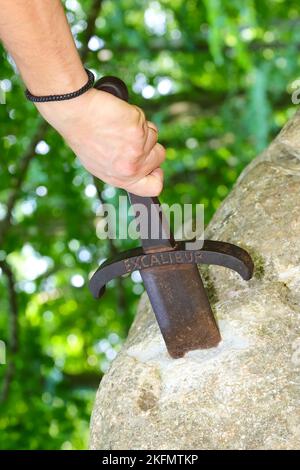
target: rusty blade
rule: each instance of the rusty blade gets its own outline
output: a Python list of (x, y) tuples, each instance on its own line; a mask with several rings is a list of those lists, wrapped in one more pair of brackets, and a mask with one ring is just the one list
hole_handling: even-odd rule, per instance
[(184, 265), (162, 266), (141, 270), (141, 275), (157, 320), (169, 353), (174, 358), (178, 358), (183, 356), (187, 352), (196, 349), (203, 349), (217, 346), (221, 339), (220, 333), (212, 312), (203, 283), (196, 265)]
[[(209, 301), (197, 266), (187, 264), (168, 266), (157, 266), (140, 271), (142, 279), (169, 353), (174, 358), (182, 357), (186, 352), (196, 349), (203, 349), (217, 346), (221, 339), (219, 330), (211, 309)], [(145, 229), (146, 238), (140, 238), (145, 253), (156, 253), (176, 249), (176, 244), (160, 206), (158, 198), (143, 198), (130, 194), (130, 199), (134, 208), (139, 204), (145, 204), (147, 220), (141, 220), (141, 224), (148, 227), (148, 233)], [(159, 230), (153, 238), (153, 228), (154, 224)]]

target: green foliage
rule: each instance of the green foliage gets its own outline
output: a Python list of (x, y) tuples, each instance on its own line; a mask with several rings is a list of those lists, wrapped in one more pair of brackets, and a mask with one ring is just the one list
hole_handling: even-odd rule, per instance
[[(98, 240), (96, 234), (97, 195), (94, 190), (92, 177), (81, 167), (56, 133), (48, 128), (37, 131), (42, 125), (34, 107), (24, 99), (22, 85), (2, 48), (1, 53), (0, 78), (2, 87), (7, 89), (5, 105), (0, 105), (1, 134), (0, 139), (0, 240), (4, 228), (8, 201), (14, 196), (12, 222), (0, 244), (0, 338), (8, 344), (7, 366), (0, 365), (1, 384), (10, 383), (5, 399), (0, 405), (0, 448), (5, 449), (37, 449), (86, 448), (89, 418), (97, 384), (125, 337), (132, 321), (142, 286), (128, 279), (112, 282), (100, 303), (92, 299), (86, 285), (89, 275), (102, 259), (127, 246), (117, 241), (111, 244)], [(231, 188), (243, 168), (268, 142), (294, 110), (286, 87), (297, 78), (299, 63), (298, 47), (300, 34), (297, 1), (265, 0), (258, 2), (251, 0), (171, 0), (104, 0), (92, 35), (102, 39), (97, 50), (90, 50), (85, 64), (99, 75), (119, 75), (130, 87), (131, 100), (144, 109), (148, 117), (159, 125), (161, 141), (168, 149), (165, 166), (166, 184), (162, 199), (165, 203), (205, 203), (207, 222)], [(86, 46), (86, 22), (97, 0), (66, 1), (68, 17), (79, 44)], [(99, 189), (104, 201), (113, 202), (117, 195), (99, 181)], [(23, 165), (28, 155), (28, 171)], [(13, 325), (15, 312), (18, 328)], [(15, 290), (17, 305), (12, 302)]]

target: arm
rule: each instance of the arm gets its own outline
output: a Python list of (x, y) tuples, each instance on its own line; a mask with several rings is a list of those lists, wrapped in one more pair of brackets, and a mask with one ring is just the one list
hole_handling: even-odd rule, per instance
[[(126, 103), (106, 93), (92, 89), (82, 95), (69, 101), (42, 103), (35, 104), (39, 111), (48, 122), (61, 134), (89, 172), (106, 182), (143, 196), (154, 196), (159, 194), (162, 188), (163, 176), (160, 166), (165, 157), (165, 150), (157, 141), (157, 130), (154, 124), (147, 121), (142, 110)], [(0, 0), (0, 38), (16, 62), (26, 86), (34, 95), (44, 95), (66, 93), (77, 90), (86, 83), (87, 77), (72, 37), (60, 0)]]

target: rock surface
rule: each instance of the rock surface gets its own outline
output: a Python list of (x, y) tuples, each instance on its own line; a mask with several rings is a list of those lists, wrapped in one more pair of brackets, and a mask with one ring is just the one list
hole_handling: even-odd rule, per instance
[(264, 153), (251, 163), (241, 176), (235, 187), (218, 211), (208, 229), (207, 238), (219, 239), (238, 244), (248, 250), (253, 257), (256, 268), (254, 278), (246, 283), (236, 274), (221, 267), (209, 267), (203, 271), (214, 312), (218, 320), (223, 340), (217, 348), (190, 352), (182, 359), (173, 360), (168, 355), (147, 298), (142, 298), (137, 316), (125, 345), (101, 383), (97, 396), (91, 423), (91, 449), (296, 449), (300, 447), (300, 175), (300, 112), (298, 112)]

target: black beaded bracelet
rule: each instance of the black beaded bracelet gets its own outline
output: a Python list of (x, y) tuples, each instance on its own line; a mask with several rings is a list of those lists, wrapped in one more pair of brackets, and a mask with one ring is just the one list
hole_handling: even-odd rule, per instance
[(88, 77), (88, 80), (86, 84), (78, 90), (77, 91), (65, 94), (54, 95), (42, 96), (36, 96), (30, 93), (31, 92), (27, 89), (26, 88), (25, 94), (26, 98), (31, 101), (34, 102), (43, 102), (58, 101), (69, 100), (77, 97), (81, 95), (93, 87), (95, 78), (93, 74), (90, 70), (86, 69), (85, 69), (87, 73)]

